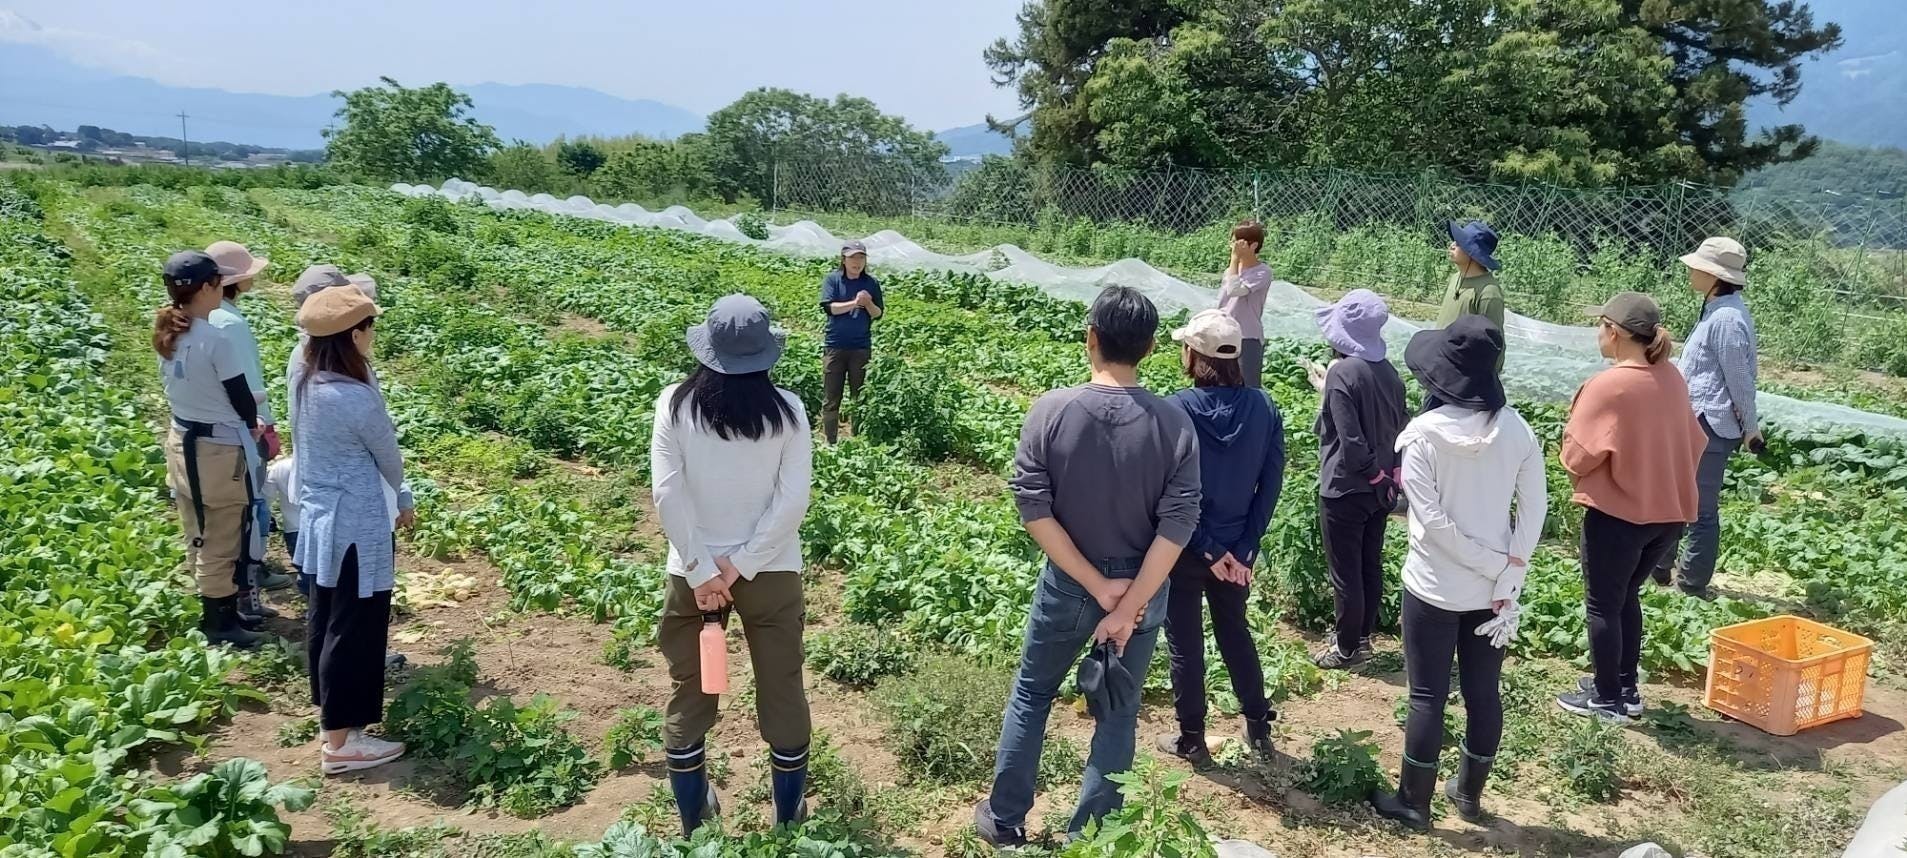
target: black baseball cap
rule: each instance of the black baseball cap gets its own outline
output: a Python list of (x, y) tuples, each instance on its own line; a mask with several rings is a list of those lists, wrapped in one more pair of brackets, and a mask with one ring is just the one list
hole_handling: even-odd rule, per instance
[(210, 282), (220, 277), (220, 270), (217, 262), (211, 256), (201, 251), (190, 250), (177, 252), (167, 259), (164, 268), (163, 275), (168, 285), (192, 286)]
[(1661, 310), (1658, 303), (1650, 296), (1635, 292), (1624, 292), (1615, 295), (1601, 306), (1590, 308), (1587, 313), (1593, 318), (1605, 319), (1636, 337), (1653, 338), (1661, 322)]

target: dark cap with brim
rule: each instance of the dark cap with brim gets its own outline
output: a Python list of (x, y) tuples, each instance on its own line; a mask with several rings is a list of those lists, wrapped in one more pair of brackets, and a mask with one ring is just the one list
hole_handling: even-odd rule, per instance
[(1588, 309), (1588, 315), (1593, 318), (1605, 319), (1636, 337), (1653, 338), (1661, 322), (1661, 312), (1659, 304), (1650, 296), (1635, 292), (1623, 292), (1611, 297), (1604, 305)]
[(219, 265), (212, 257), (201, 251), (189, 250), (177, 252), (167, 259), (163, 271), (163, 275), (168, 285), (190, 286), (212, 282), (220, 277)]

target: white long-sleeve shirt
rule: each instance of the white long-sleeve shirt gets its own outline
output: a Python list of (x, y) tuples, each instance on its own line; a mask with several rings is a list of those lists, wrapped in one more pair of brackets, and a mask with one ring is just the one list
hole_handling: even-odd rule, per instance
[(1413, 419), (1398, 438), (1404, 489), (1409, 501), (1409, 547), (1403, 573), (1405, 588), (1428, 604), (1453, 612), (1491, 609), (1493, 600), (1514, 600), (1520, 595), (1528, 568), (1510, 565), (1510, 556), (1528, 560), (1540, 537), (1548, 506), (1542, 447), (1519, 412), (1507, 406), (1494, 415), (1446, 405)]
[(799, 530), (810, 503), (812, 470), (812, 438), (804, 407), (795, 393), (779, 390), (796, 415), (794, 424), (754, 441), (738, 436), (725, 440), (692, 416), (692, 403), (685, 403), (679, 416), (671, 410), (671, 402), (679, 384), (664, 388), (656, 402), (651, 447), (652, 493), (669, 546), (667, 571), (686, 579), (691, 586), (699, 586), (720, 574), (713, 558), (726, 555), (746, 580), (766, 571), (800, 571), (803, 567)]

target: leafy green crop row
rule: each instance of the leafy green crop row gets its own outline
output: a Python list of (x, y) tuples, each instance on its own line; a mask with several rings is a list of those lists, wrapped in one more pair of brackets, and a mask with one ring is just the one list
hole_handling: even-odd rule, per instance
[(238, 658), (207, 646), (195, 631), (198, 612), (189, 588), (175, 572), (184, 552), (164, 498), (163, 462), (151, 428), (140, 419), (132, 396), (103, 379), (110, 334), (73, 285), (67, 248), (47, 236), (38, 203), (7, 183), (0, 182), (0, 279), (10, 291), (0, 316), (0, 432), (8, 441), (0, 455), (0, 851), (22, 856), (156, 854), (228, 855), (283, 843), (274, 803), (298, 807), (309, 798), (295, 789), (266, 789), (263, 769), (244, 761), (183, 784), (163, 787), (134, 763), (137, 756), (192, 738), (188, 732), (226, 714), (255, 693), (227, 682)]

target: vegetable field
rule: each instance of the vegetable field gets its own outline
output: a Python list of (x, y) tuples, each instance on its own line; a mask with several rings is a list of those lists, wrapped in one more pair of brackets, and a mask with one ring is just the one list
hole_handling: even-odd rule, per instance
[[(985, 854), (962, 827), (984, 786), (1038, 561), (1003, 484), (1026, 407), (1042, 390), (1083, 380), (1082, 307), (975, 276), (879, 271), (889, 296), (865, 402), (851, 405), (852, 439), (815, 453), (815, 500), (806, 526), (810, 684), (818, 728), (812, 819), (801, 831), (767, 832), (767, 776), (745, 676), (711, 741), (728, 818), (692, 844), (678, 843), (661, 763), (659, 714), (668, 683), (653, 641), (666, 551), (647, 498), (648, 432), (655, 395), (691, 366), (681, 335), (718, 295), (743, 290), (763, 300), (793, 333), (776, 379), (820, 410), (820, 316), (813, 303), (826, 264), (675, 233), (403, 197), (359, 186), (289, 189), (94, 187), (21, 179), (0, 183), (0, 273), (13, 295), (0, 319), (0, 699), (0, 856), (177, 855), (822, 856)], [(1251, 601), (1252, 622), (1282, 717), (1273, 761), (1225, 751), (1207, 770), (1147, 757), (1130, 777), (1128, 810), (1092, 838), (1051, 849), (1059, 855), (1200, 855), (1208, 836), (1249, 838), (1289, 855), (1610, 854), (1645, 838), (1710, 856), (1837, 855), (1873, 796), (1907, 776), (1907, 700), (1899, 676), (1907, 614), (1907, 453), (1854, 438), (1771, 436), (1768, 454), (1731, 463), (1724, 509), (1722, 598), (1710, 604), (1651, 589), (1645, 596), (1648, 716), (1628, 731), (1596, 727), (1556, 712), (1549, 698), (1576, 678), (1585, 648), (1575, 514), (1560, 467), (1551, 465), (1552, 525), (1532, 565), (1523, 627), (1504, 681), (1510, 720), (1485, 827), (1445, 817), (1429, 839), (1380, 825), (1354, 798), (1398, 754), (1401, 657), (1387, 634), (1373, 664), (1352, 675), (1320, 675), (1307, 654), (1332, 609), (1317, 532), (1315, 398), (1300, 364), (1323, 346), (1285, 341), (1267, 349), (1267, 386), (1285, 413), (1291, 469)], [(285, 283), (317, 261), (376, 274), (381, 288), (377, 359), (419, 497), (419, 528), (404, 537), (395, 640), (417, 666), (394, 675), (386, 730), (411, 743), (412, 757), (375, 778), (321, 780), (296, 646), (240, 657), (201, 646), (156, 435), (163, 410), (147, 338), (164, 255), (225, 237), (273, 259), (265, 287), (241, 302), (271, 366), (282, 367), (295, 338)], [(1695, 706), (1711, 628), (1779, 612), (1801, 612), (1882, 641), (1867, 717), (1780, 741)], [(1037, 815), (1069, 812), (1090, 721), (1068, 709), (1054, 718)], [(1162, 653), (1142, 720), (1141, 748), (1172, 723)], [(1156, 354), (1141, 369), (1159, 393), (1182, 387), (1175, 354)], [(1216, 734), (1235, 716), (1221, 660), (1210, 658)], [(1524, 412), (1555, 453), (1564, 411), (1530, 404)]]

